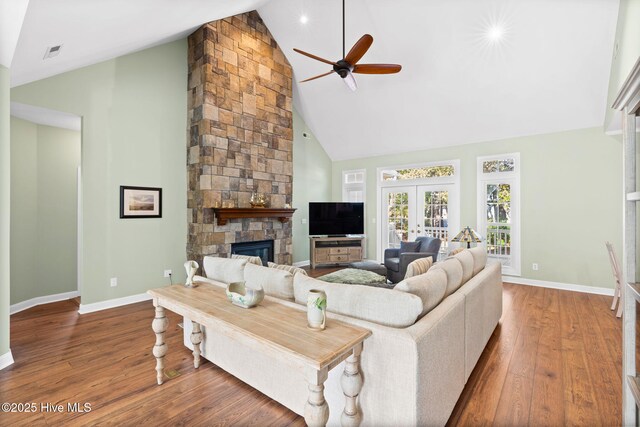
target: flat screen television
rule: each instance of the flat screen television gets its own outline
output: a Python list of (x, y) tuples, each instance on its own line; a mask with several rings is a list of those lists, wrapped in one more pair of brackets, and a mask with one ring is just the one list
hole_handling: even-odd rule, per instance
[(360, 202), (309, 202), (309, 235), (320, 235), (339, 236), (351, 234), (364, 234), (364, 203)]

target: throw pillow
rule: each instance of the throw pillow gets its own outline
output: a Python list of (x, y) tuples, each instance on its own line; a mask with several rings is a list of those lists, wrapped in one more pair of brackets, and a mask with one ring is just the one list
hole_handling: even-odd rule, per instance
[(465, 250), (465, 248), (461, 247), (455, 249), (450, 252), (449, 252), (448, 256), (450, 257), (455, 255)]
[(272, 262), (268, 262), (268, 267), (277, 269), (287, 271), (294, 275), (299, 273), (300, 274), (307, 275), (307, 273), (304, 269), (297, 267), (294, 266), (277, 264)]
[(205, 256), (203, 262), (203, 267), (207, 278), (228, 284), (234, 282), (244, 281), (244, 268), (247, 263), (246, 259), (232, 259), (209, 256)]
[(262, 266), (263, 264), (261, 258), (257, 256), (251, 256), (236, 254), (231, 254), (230, 258), (235, 259), (243, 259), (247, 260), (248, 263), (252, 263), (256, 265)]
[(444, 298), (447, 286), (447, 276), (444, 270), (440, 269), (432, 269), (426, 273), (403, 280), (394, 287), (394, 290), (405, 292), (415, 295), (421, 298), (423, 304), (423, 308), (420, 317), (424, 316), (439, 304)]
[(400, 250), (400, 254), (410, 252), (418, 252), (420, 248), (421, 243), (420, 241), (414, 242), (402, 241), (401, 243)]
[(424, 257), (426, 258), (421, 258), (413, 261), (407, 266), (407, 270), (404, 279), (407, 279), (411, 277), (426, 273), (433, 264), (433, 257)]

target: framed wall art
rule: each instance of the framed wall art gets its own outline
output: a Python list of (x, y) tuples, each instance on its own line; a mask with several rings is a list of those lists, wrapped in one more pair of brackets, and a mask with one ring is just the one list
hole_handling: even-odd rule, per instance
[(162, 218), (162, 188), (127, 186), (120, 186), (120, 218), (128, 219), (129, 218)]

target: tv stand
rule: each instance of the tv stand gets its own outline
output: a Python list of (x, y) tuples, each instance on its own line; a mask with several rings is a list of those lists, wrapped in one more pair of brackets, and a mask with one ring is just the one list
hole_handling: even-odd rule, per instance
[(317, 265), (323, 264), (334, 265), (348, 264), (354, 262), (358, 262), (363, 260), (364, 248), (364, 237), (310, 237), (310, 258), (311, 268), (315, 269)]

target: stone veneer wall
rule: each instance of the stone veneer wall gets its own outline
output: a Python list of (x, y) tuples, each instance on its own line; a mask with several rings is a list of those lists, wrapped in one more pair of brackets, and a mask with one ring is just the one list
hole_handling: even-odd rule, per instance
[(231, 200), (235, 207), (248, 207), (253, 190), (266, 194), (271, 207), (282, 207), (292, 202), (292, 158), (293, 136), (292, 113), (292, 71), (289, 63), (257, 13), (253, 11), (206, 24), (189, 36), (188, 121), (188, 230), (187, 256), (200, 262), (205, 255), (229, 256), (231, 243), (274, 239), (274, 262), (291, 264), (292, 240), (291, 223), (282, 224), (276, 219), (259, 218), (230, 220), (225, 226), (215, 225), (213, 209)]

